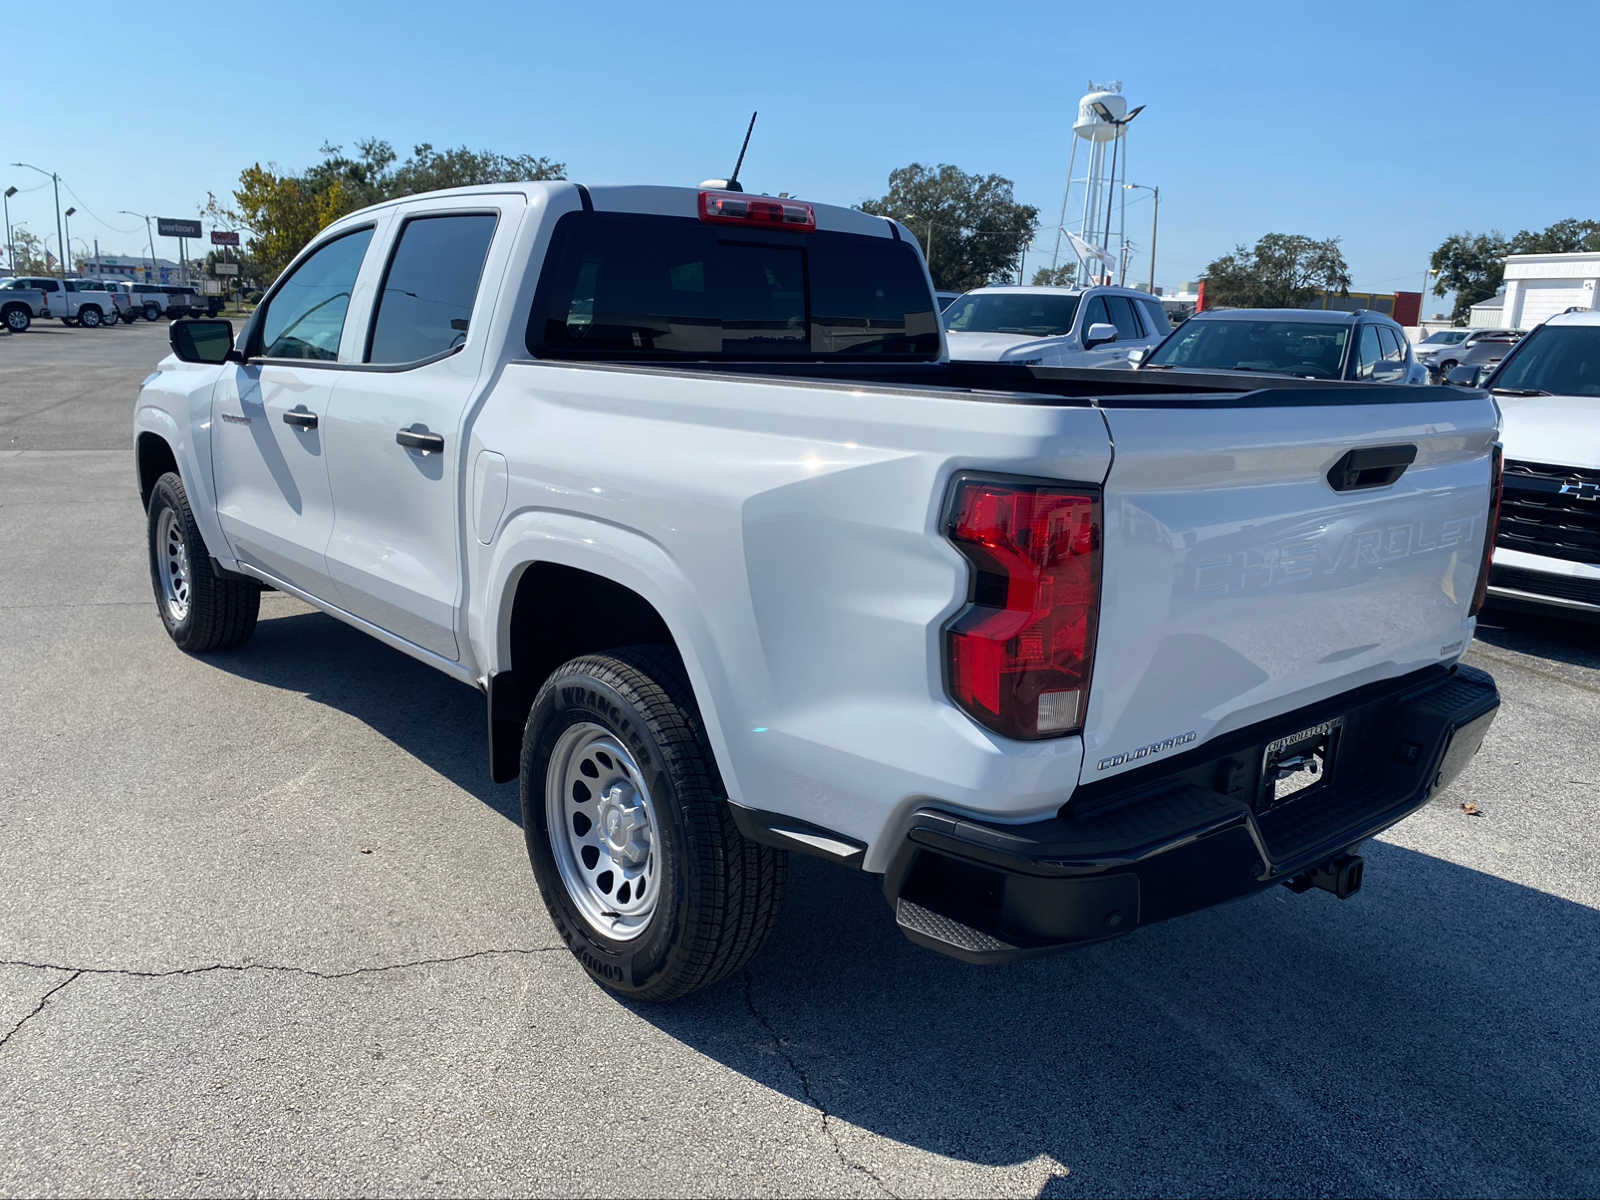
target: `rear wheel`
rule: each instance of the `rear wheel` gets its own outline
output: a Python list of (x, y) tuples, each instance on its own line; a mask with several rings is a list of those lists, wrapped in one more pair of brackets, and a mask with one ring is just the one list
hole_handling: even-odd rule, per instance
[(11, 332), (18, 333), (27, 331), (31, 325), (31, 312), (24, 304), (13, 304), (5, 308), (3, 314), (4, 323)]
[(161, 314), (160, 308), (155, 303), (146, 303), (143, 308), (143, 312), (144, 318), (148, 321), (153, 322), (157, 320)]
[(521, 766), (521, 800), (526, 843), (539, 888), (557, 931), (593, 979), (614, 992), (640, 1000), (671, 1000), (722, 979), (748, 962), (765, 941), (776, 921), (788, 872), (786, 853), (746, 840), (736, 828), (687, 682), (674, 657), (660, 646), (625, 648), (572, 660), (551, 675), (534, 701), (525, 727)]
[(97, 307), (87, 305), (79, 310), (78, 321), (84, 328), (99, 328), (102, 323), (102, 314)]
[(259, 614), (260, 587), (252, 580), (220, 575), (212, 565), (179, 476), (170, 471), (161, 476), (151, 494), (147, 516), (150, 573), (158, 609), (168, 633), (180, 648), (193, 654), (234, 648), (250, 638)]

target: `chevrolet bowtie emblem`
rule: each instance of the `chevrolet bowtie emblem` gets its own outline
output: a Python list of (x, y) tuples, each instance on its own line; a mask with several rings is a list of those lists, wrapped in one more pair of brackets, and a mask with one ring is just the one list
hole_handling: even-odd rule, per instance
[(1558, 494), (1565, 495), (1571, 495), (1582, 501), (1600, 502), (1600, 482), (1570, 482), (1562, 485)]

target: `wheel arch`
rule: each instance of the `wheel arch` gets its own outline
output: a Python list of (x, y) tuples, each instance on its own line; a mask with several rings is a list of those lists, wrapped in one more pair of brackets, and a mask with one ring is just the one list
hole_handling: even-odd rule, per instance
[(174, 450), (167, 438), (160, 433), (144, 429), (136, 435), (136, 453), (137, 475), (141, 503), (142, 507), (148, 508), (151, 493), (161, 475), (169, 471), (183, 475)]
[(572, 657), (631, 644), (657, 644), (669, 649), (683, 669), (726, 788), (737, 795), (715, 698), (726, 697), (727, 686), (707, 628), (687, 580), (660, 546), (635, 532), (574, 516), (529, 513), (520, 536), (506, 536), (520, 522), (512, 521), (498, 540), (486, 603), (479, 607), (480, 620), (489, 627), (476, 630), (488, 696), (491, 771), (498, 782), (516, 778), (522, 728), (532, 698), (552, 670)]

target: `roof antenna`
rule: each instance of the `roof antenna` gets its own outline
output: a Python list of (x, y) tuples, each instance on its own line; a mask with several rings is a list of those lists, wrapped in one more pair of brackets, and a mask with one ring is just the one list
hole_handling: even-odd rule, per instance
[(726, 184), (726, 190), (740, 192), (744, 190), (738, 180), (738, 175), (741, 168), (757, 116), (757, 112), (753, 111), (734, 170)]

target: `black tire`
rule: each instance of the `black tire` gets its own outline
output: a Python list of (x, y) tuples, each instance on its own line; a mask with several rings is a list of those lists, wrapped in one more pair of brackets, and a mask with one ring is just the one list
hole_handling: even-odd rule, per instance
[(104, 323), (108, 328), (117, 325), (120, 319), (119, 311), (113, 306), (105, 315)]
[(3, 317), (6, 328), (13, 333), (19, 333), (27, 331), (31, 325), (32, 318), (30, 309), (24, 304), (19, 303), (8, 306), (4, 309)]
[(161, 316), (161, 310), (155, 303), (146, 303), (143, 308), (143, 315), (146, 320), (150, 322), (156, 321)]
[[(147, 514), (147, 537), (152, 585), (161, 619), (173, 641), (186, 652), (199, 654), (235, 648), (251, 637), (259, 615), (260, 586), (253, 581), (216, 573), (191, 510), (182, 481), (175, 472), (162, 474), (152, 491)], [(188, 596), (186, 611), (176, 616), (165, 595), (158, 542), (163, 512), (170, 511), (187, 550)]]
[[(562, 939), (594, 980), (611, 991), (638, 1001), (667, 1001), (703, 988), (738, 970), (756, 954), (775, 926), (787, 879), (787, 853), (745, 839), (736, 829), (690, 688), (674, 655), (659, 646), (633, 646), (570, 660), (551, 675), (534, 700), (524, 731), (520, 775), (523, 824), (530, 860), (543, 900)], [(546, 772), (561, 734), (581, 722), (600, 726), (635, 758), (656, 816), (656, 905), (643, 928), (631, 940), (619, 941), (600, 933), (576, 906), (555, 862), (546, 806)]]
[(103, 316), (100, 309), (96, 306), (90, 305), (84, 305), (79, 309), (78, 323), (86, 328), (99, 328), (103, 322)]
[(77, 321), (73, 318), (64, 317), (60, 318), (62, 325), (69, 327), (76, 327)]

